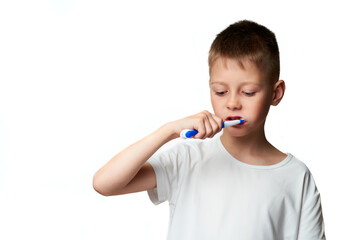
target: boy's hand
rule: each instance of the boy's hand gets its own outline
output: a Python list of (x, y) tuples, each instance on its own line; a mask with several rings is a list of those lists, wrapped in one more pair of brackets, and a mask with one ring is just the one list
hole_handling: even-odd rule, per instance
[(192, 138), (199, 139), (212, 138), (214, 135), (221, 131), (222, 127), (222, 119), (219, 117), (205, 110), (201, 112), (191, 116), (178, 120), (169, 123), (174, 131), (174, 135), (175, 133), (178, 137), (183, 129), (195, 129), (199, 132)]

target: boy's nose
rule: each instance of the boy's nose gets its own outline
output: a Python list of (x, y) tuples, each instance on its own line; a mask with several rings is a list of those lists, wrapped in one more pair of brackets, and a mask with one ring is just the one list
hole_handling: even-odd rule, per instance
[(228, 99), (227, 104), (227, 108), (230, 110), (237, 110), (241, 109), (242, 106), (239, 100), (236, 96), (232, 96)]

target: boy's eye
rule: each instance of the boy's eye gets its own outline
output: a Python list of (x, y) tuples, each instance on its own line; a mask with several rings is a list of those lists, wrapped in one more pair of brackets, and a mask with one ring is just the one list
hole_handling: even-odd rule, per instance
[(216, 95), (222, 96), (228, 91), (219, 91), (214, 93), (216, 93)]
[(255, 93), (256, 92), (242, 92), (247, 96), (253, 96)]

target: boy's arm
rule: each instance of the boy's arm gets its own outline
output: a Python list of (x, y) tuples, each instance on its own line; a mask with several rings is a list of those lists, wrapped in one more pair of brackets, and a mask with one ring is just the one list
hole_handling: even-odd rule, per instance
[(116, 155), (107, 163), (95, 173), (93, 180), (93, 186), (96, 191), (103, 195), (107, 196), (116, 195), (147, 190), (152, 189), (156, 187), (156, 178), (154, 170), (150, 164), (146, 162), (160, 147), (169, 141), (178, 137), (182, 129), (197, 129), (199, 133), (193, 137), (199, 139), (204, 139), (208, 137), (212, 137), (222, 129), (222, 119), (206, 111), (199, 113), (164, 125), (154, 132), (123, 150)]
[(298, 238), (300, 240), (316, 239), (317, 240), (326, 240), (325, 234), (324, 223), (322, 211), (320, 194), (316, 187), (315, 182), (310, 172), (305, 175), (304, 183), (303, 196), (303, 201), (300, 219), (300, 222)]
[(149, 163), (145, 163), (160, 147), (169, 141), (177, 137), (171, 128), (170, 124), (165, 124), (154, 132), (123, 150), (116, 155), (107, 163), (95, 173), (93, 180), (93, 186), (96, 191), (105, 196), (117, 195), (132, 192), (136, 192), (151, 189), (156, 187), (156, 179), (154, 171)]

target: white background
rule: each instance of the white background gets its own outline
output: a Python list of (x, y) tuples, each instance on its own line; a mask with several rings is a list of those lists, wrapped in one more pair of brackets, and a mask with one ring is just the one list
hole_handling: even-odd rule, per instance
[(359, 16), (355, 1), (263, 1), (73, 1), (69, 0), (25, 1), (0, 1), (0, 239), (166, 239), (169, 215), (167, 202), (155, 207), (149, 200), (146, 192), (113, 197), (103, 197), (92, 189), (92, 175), (119, 151), (160, 127), (164, 123), (205, 110), (212, 111), (209, 97), (207, 56), (211, 43), (219, 32), (238, 20), (249, 19), (264, 25), (275, 32), (280, 49), (281, 65), (281, 79), (285, 80), (287, 88), (285, 96), (279, 106), (271, 108), (266, 125), (267, 138), (282, 151), (290, 152), (307, 164), (314, 177), (321, 195), (327, 239), (353, 239), (358, 235), (360, 166), (359, 161), (359, 57), (360, 51)]

